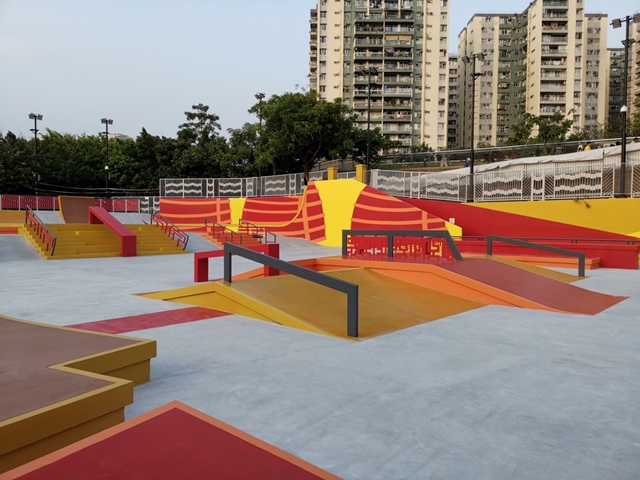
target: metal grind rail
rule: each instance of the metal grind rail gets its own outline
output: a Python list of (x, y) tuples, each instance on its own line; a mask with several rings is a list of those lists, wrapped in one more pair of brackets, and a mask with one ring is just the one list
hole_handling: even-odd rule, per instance
[(183, 245), (183, 250), (185, 250), (189, 239), (188, 235), (186, 234), (171, 222), (159, 213), (153, 213), (151, 216), (151, 224), (154, 224), (158, 227), (172, 239), (176, 241), (178, 245)]
[(33, 211), (29, 206), (25, 206), (25, 224), (26, 224), (33, 228), (34, 232), (38, 237), (38, 238), (44, 242), (46, 252), (51, 248), (51, 256), (53, 256), (57, 242), (57, 238)]
[[(207, 233), (218, 240), (222, 241), (224, 235), (231, 235), (231, 243), (238, 244), (243, 244), (243, 236), (238, 232), (233, 231), (225, 225), (219, 223), (209, 218), (205, 218), (205, 226), (207, 230)], [(236, 237), (240, 240), (237, 242), (235, 241)]]
[(224, 245), (224, 282), (230, 285), (232, 282), (232, 256), (236, 255), (272, 268), (341, 292), (347, 294), (347, 335), (351, 337), (358, 337), (359, 305), (359, 289), (358, 285), (318, 272), (239, 246), (227, 242)]
[(243, 235), (247, 235), (263, 239), (263, 243), (276, 243), (276, 235), (265, 228), (256, 225), (252, 223), (242, 219), (239, 220), (238, 232)]
[(585, 277), (585, 271), (586, 255), (583, 253), (561, 248), (555, 247), (517, 240), (509, 238), (491, 235), (487, 235), (487, 255), (492, 256), (493, 242), (500, 242), (517, 246), (521, 246), (537, 250), (569, 256), (578, 258), (579, 263), (578, 268), (578, 277)]

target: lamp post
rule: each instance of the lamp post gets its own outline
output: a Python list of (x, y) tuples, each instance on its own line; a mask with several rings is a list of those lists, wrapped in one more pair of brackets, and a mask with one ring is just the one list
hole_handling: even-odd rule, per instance
[(478, 53), (471, 55), (462, 57), (462, 61), (466, 64), (472, 64), (472, 81), (471, 85), (472, 89), (471, 114), (471, 137), (470, 160), (470, 174), (474, 175), (475, 155), (474, 145), (475, 129), (475, 81), (483, 74), (480, 72), (476, 72), (476, 59), (483, 61), (485, 57), (483, 53)]
[(624, 62), (623, 85), (624, 104), (620, 111), (622, 115), (622, 123), (623, 127), (622, 134), (620, 180), (620, 189), (619, 196), (626, 197), (626, 124), (627, 120), (628, 88), (629, 54), (629, 47), (636, 41), (629, 38), (630, 23), (640, 23), (640, 12), (634, 14), (633, 17), (628, 15), (622, 18), (612, 20), (611, 24), (614, 29), (621, 28), (623, 21), (626, 27), (625, 40), (621, 41), (624, 47)]
[(481, 76), (482, 72), (476, 72), (476, 60), (484, 61), (485, 55), (481, 52), (467, 56), (463, 56), (462, 61), (466, 64), (472, 64), (472, 80), (471, 85), (472, 89), (471, 112), (471, 134), (470, 159), (470, 191), (467, 195), (468, 201), (473, 201), (474, 197), (474, 177), (475, 155), (474, 142), (475, 138), (475, 86), (477, 78)]
[(368, 75), (368, 93), (367, 116), (367, 134), (366, 157), (366, 165), (368, 170), (370, 164), (370, 160), (371, 124), (371, 95), (372, 85), (371, 79), (372, 75), (377, 76), (379, 71), (374, 67), (370, 66), (363, 69), (361, 72)]
[(108, 127), (113, 124), (113, 119), (102, 118), (101, 123), (105, 125), (106, 131), (105, 130), (106, 152), (106, 162), (105, 166), (106, 182), (106, 197), (109, 198), (109, 155), (108, 151), (109, 141), (109, 136)]
[(37, 121), (43, 119), (43, 115), (39, 114), (29, 113), (29, 119), (34, 119), (34, 128), (30, 130), (34, 133), (35, 157), (35, 195), (37, 196), (39, 192), (39, 184), (38, 161), (38, 134)]
[[(265, 97), (265, 93), (256, 93), (255, 96), (259, 103), (259, 107), (258, 112), (260, 128), (260, 141), (261, 143), (262, 133), (263, 122), (262, 115), (262, 104), (263, 100)], [(261, 177), (261, 169), (260, 162), (258, 162), (258, 176)]]

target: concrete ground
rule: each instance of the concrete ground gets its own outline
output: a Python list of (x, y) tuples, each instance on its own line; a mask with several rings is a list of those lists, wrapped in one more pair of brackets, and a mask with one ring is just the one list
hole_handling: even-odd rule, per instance
[[(312, 334), (238, 316), (227, 317), (134, 332), (129, 334), (158, 341), (158, 358), (152, 362), (152, 381), (136, 388), (134, 404), (127, 408), (128, 419), (175, 399), (181, 401), (347, 479), (640, 479), (640, 271), (602, 269), (589, 272), (590, 277), (576, 285), (604, 293), (627, 295), (631, 298), (594, 317), (491, 306), (358, 343)], [(192, 255), (49, 261), (40, 260), (20, 236), (0, 235), (0, 314), (59, 325), (63, 325), (183, 307), (132, 295), (193, 284)], [(339, 253), (334, 249), (285, 238), (281, 247), (283, 259), (314, 257)], [(222, 260), (211, 260), (211, 278), (222, 277)], [(251, 262), (235, 259), (234, 274), (257, 266)]]

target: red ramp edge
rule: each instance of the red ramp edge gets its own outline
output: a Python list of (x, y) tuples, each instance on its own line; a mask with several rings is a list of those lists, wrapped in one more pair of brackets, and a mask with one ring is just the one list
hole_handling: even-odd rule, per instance
[(158, 408), (1, 475), (0, 479), (43, 480), (74, 478), (135, 478), (139, 480), (164, 480), (186, 478), (275, 478), (285, 480), (339, 480), (339, 478), (305, 461), (182, 403), (175, 401)]
[(608, 295), (588, 290), (514, 267), (506, 264), (488, 259), (467, 259), (462, 262), (454, 262), (437, 266), (437, 267), (485, 284), (555, 311), (578, 314), (591, 315), (597, 314), (624, 300), (629, 297)]

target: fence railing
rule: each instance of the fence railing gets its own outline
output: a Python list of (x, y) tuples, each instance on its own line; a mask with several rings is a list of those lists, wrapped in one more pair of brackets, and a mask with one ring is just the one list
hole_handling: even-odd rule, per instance
[(221, 242), (228, 241), (235, 244), (243, 244), (242, 238), (243, 240), (242, 234), (239, 233), (232, 230), (225, 225), (216, 222), (209, 218), (205, 218), (205, 227), (208, 235), (217, 240)]
[(4, 194), (0, 196), (0, 210), (26, 210), (27, 207), (33, 210), (58, 210), (58, 198), (51, 196), (19, 195)]
[(160, 228), (160, 229), (172, 239), (177, 242), (177, 245), (183, 245), (183, 250), (185, 250), (188, 243), (189, 237), (185, 233), (159, 213), (153, 213), (151, 216), (151, 224), (153, 224)]
[(467, 200), (467, 176), (453, 173), (441, 172), (435, 173), (413, 172), (382, 170), (371, 170), (369, 185), (385, 193), (395, 196), (423, 199), (445, 200), (462, 202)]
[(49, 251), (50, 248), (52, 257), (54, 254), (57, 242), (57, 238), (32, 210), (27, 204), (25, 214), (25, 224), (32, 228), (36, 236), (44, 243), (45, 251)]

